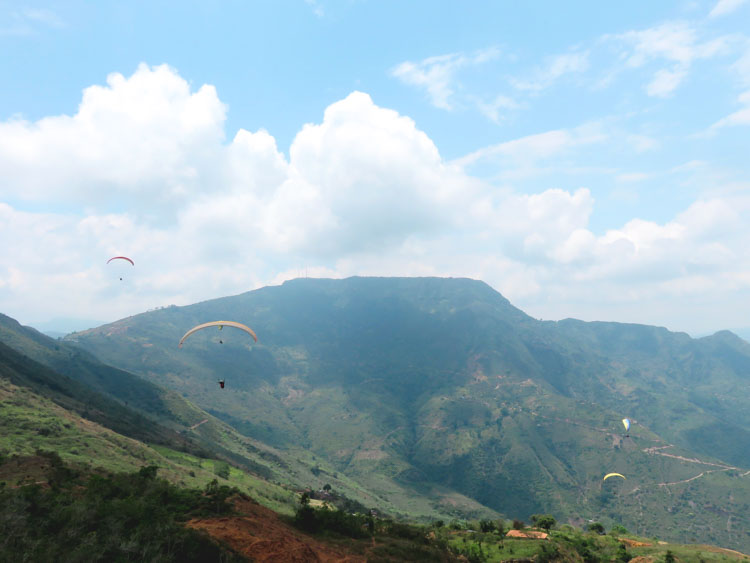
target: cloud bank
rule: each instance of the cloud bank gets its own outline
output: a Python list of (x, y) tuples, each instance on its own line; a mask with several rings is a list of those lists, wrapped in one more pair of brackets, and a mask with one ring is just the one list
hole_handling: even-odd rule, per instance
[[(731, 196), (699, 199), (664, 225), (636, 218), (598, 235), (588, 227), (597, 204), (586, 186), (568, 192), (553, 185), (534, 194), (521, 194), (509, 186), (498, 188), (467, 173), (466, 165), (483, 159), (526, 158), (525, 166), (532, 169), (536, 159), (578, 146), (595, 146), (607, 137), (596, 125), (545, 132), (489, 147), (453, 163), (444, 160), (435, 144), (410, 118), (378, 105), (365, 93), (355, 92), (327, 107), (320, 122), (303, 125), (285, 155), (269, 132), (240, 130), (228, 141), (223, 128), (228, 109), (210, 85), (194, 89), (171, 67), (142, 65), (130, 76), (110, 74), (105, 85), (87, 87), (75, 114), (48, 117), (35, 122), (14, 119), (0, 124), (0, 310), (30, 323), (57, 317), (116, 318), (166, 304), (183, 304), (244, 291), (298, 276), (401, 275), (467, 276), (485, 280), (518, 305), (541, 317), (572, 316), (658, 323), (689, 302), (697, 303), (693, 325), (673, 328), (700, 329), (700, 308), (727, 304), (710, 329), (733, 326), (731, 300), (746, 296), (750, 287), (750, 260), (747, 255), (750, 196), (741, 191)], [(137, 264), (124, 275), (104, 263), (116, 253), (131, 256)]]

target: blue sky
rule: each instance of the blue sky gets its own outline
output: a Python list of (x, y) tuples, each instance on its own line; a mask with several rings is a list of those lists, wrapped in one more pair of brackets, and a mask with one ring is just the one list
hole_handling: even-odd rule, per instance
[[(743, 0), (620, 3), (584, 2), (387, 2), (302, 0), (279, 2), (78, 2), (50, 3), (0, 2), (0, 205), (0, 310), (26, 323), (67, 330), (172, 303), (183, 304), (248, 290), (301, 275), (341, 277), (352, 275), (442, 275), (481, 278), (534, 317), (644, 322), (697, 334), (750, 326), (750, 238), (746, 228), (750, 215), (750, 2)], [(103, 263), (113, 254), (132, 254), (137, 266), (121, 282)]]

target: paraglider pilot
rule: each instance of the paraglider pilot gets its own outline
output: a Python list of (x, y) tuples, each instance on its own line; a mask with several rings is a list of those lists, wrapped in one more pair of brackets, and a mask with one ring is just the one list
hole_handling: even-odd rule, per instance
[(225, 385), (225, 380), (223, 379), (218, 380), (221, 389), (223, 389)]

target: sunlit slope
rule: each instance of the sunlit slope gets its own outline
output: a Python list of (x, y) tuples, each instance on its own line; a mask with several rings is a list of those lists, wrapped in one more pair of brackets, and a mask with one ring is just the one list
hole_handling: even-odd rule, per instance
[[(655, 532), (670, 539), (712, 541), (746, 549), (749, 537), (735, 530), (750, 527), (744, 507), (750, 502), (748, 491), (750, 397), (736, 389), (747, 389), (750, 357), (746, 344), (727, 332), (696, 340), (655, 327), (611, 323), (543, 322), (530, 318), (482, 282), (462, 279), (352, 278), (344, 280), (298, 280), (236, 296), (150, 312), (67, 337), (107, 361), (172, 388), (247, 435), (285, 451), (305, 447), (336, 472), (408, 510), (410, 500), (427, 496), (443, 506), (451, 500), (435, 491), (454, 491), (509, 515), (549, 512), (572, 521), (599, 519), (637, 529), (651, 519)], [(246, 323), (258, 333), (258, 345), (239, 331), (205, 331), (192, 335), (181, 350), (176, 345), (185, 330), (204, 321), (225, 319)], [(600, 482), (608, 470), (628, 475), (626, 483)], [(680, 502), (705, 515), (700, 525), (691, 523)], [(635, 421), (627, 439), (619, 421), (624, 415)], [(227, 388), (219, 391), (216, 378), (227, 380)]]

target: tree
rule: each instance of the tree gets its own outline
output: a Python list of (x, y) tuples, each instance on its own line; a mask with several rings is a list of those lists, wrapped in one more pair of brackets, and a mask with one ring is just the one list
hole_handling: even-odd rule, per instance
[(327, 483), (323, 486), (323, 490), (328, 492), (329, 491), (332, 489), (331, 485)]
[(512, 525), (513, 529), (518, 530), (522, 530), (525, 526), (524, 522), (520, 520), (514, 519)]
[(479, 522), (480, 531), (484, 533), (488, 533), (492, 532), (496, 530), (496, 526), (493, 521), (488, 519), (484, 519)]
[(597, 522), (593, 522), (588, 525), (588, 530), (597, 533), (601, 535), (605, 533), (605, 529), (604, 527), (601, 523)]
[(667, 551), (664, 558), (664, 562), (667, 563), (675, 563), (676, 560), (674, 555), (672, 551), (671, 550), (667, 550)]
[(546, 514), (536, 514), (531, 517), (533, 523), (537, 526), (548, 531), (556, 524), (556, 519), (552, 515)]

